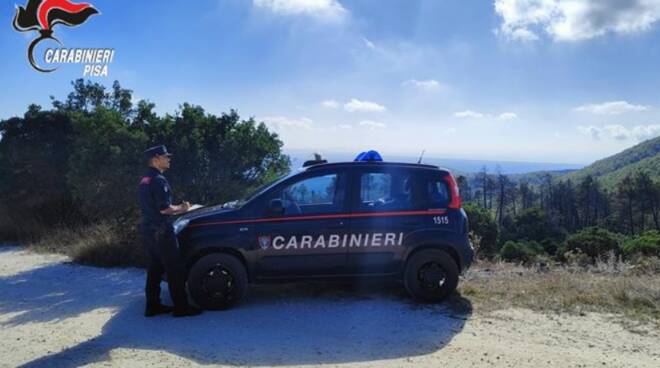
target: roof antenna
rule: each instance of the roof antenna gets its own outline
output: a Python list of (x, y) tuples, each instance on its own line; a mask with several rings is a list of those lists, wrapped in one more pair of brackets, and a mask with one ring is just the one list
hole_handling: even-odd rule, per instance
[(425, 151), (426, 150), (422, 150), (422, 152), (417, 163), (417, 164), (421, 164)]

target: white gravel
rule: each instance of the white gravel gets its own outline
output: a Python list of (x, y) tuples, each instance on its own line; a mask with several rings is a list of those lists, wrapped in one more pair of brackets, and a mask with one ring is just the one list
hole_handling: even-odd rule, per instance
[(253, 287), (244, 303), (230, 311), (205, 313), (198, 317), (178, 319), (162, 316), (147, 319), (142, 316), (144, 272), (136, 269), (104, 269), (74, 265), (61, 256), (37, 254), (14, 247), (0, 247), (0, 366), (57, 367), (102, 366), (310, 366), (315, 365), (381, 367), (421, 366), (426, 367), (535, 367), (546, 366), (569, 367), (660, 367), (660, 332), (653, 326), (639, 326), (635, 332), (622, 327), (617, 316), (593, 314), (583, 316), (547, 315), (519, 309), (504, 310), (486, 315), (470, 308), (418, 305), (411, 303), (398, 285), (382, 285), (372, 282), (358, 285), (307, 283)]

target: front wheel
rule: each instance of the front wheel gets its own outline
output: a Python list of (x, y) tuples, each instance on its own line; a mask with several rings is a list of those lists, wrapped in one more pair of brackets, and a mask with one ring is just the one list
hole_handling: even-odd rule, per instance
[(187, 281), (190, 294), (192, 298), (201, 308), (209, 310), (218, 310), (230, 308), (238, 303), (245, 295), (247, 291), (248, 279), (246, 270), (241, 261), (232, 255), (217, 253), (207, 255), (199, 259), (192, 267)]
[(456, 263), (451, 256), (442, 250), (432, 249), (426, 249), (418, 252), (408, 259), (403, 277), (404, 284), (408, 292), (414, 299), (425, 302), (440, 302), (457, 288), (459, 272)]

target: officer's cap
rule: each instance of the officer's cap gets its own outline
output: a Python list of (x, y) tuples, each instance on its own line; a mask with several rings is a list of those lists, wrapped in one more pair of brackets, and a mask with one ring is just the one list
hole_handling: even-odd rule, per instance
[(165, 155), (168, 156), (172, 156), (172, 154), (168, 152), (165, 146), (163, 145), (160, 145), (149, 148), (143, 152), (143, 157), (147, 160), (157, 156), (161, 156)]

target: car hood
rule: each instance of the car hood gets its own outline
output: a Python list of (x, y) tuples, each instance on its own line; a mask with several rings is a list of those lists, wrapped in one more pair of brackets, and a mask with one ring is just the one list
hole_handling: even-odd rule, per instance
[(187, 220), (192, 222), (198, 219), (223, 219), (232, 217), (233, 215), (237, 213), (237, 209), (233, 208), (227, 208), (220, 205), (215, 206), (203, 207), (193, 211), (187, 213), (180, 216), (177, 220)]

